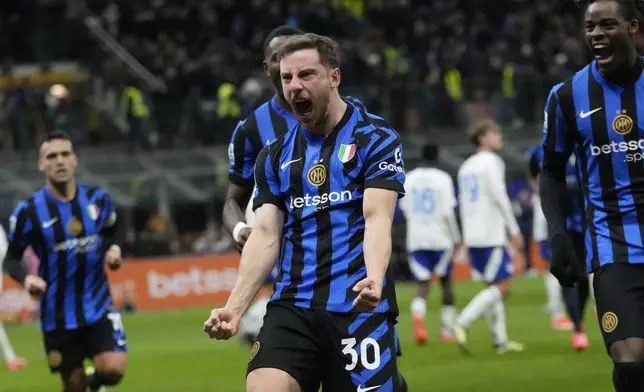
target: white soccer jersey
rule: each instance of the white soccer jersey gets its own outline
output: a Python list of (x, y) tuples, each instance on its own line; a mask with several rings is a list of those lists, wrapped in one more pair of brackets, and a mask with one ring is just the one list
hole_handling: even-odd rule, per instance
[(406, 198), (401, 199), (400, 207), (406, 217), (407, 225), (407, 251), (428, 250), (450, 250), (455, 242), (460, 242), (460, 236), (454, 214), (456, 203), (453, 181), (449, 175), (443, 171), (433, 168), (418, 168), (407, 173), (405, 183)]
[(544, 241), (548, 239), (548, 232), (547, 221), (543, 212), (541, 205), (540, 196), (536, 193), (532, 195), (533, 217), (533, 239), (537, 242)]
[(469, 157), (462, 165), (458, 174), (459, 200), (460, 212), (463, 229), (464, 244), (470, 247), (492, 247), (505, 246), (507, 242), (507, 231), (512, 235), (520, 233), (507, 192), (505, 181), (505, 165), (503, 161), (497, 154), (487, 151), (481, 151)]

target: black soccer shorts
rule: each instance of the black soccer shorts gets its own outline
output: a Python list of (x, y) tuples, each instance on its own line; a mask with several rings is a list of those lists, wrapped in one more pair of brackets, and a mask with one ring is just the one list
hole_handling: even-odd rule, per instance
[(321, 383), (323, 392), (354, 392), (362, 390), (377, 390), (381, 392), (394, 392), (394, 382), (397, 376), (396, 351), (394, 333), (395, 320), (388, 315), (375, 313), (334, 313), (301, 308), (291, 304), (270, 302), (268, 306), (263, 326), (252, 349), (248, 367), (248, 373), (260, 368), (273, 368), (283, 370), (297, 380), (303, 392), (317, 392)]
[(644, 338), (644, 265), (618, 263), (603, 266), (595, 271), (593, 284), (594, 288), (599, 322), (606, 347), (610, 354), (611, 344), (617, 341), (635, 337)]
[(84, 367), (82, 362), (87, 358), (92, 358), (99, 354), (106, 352), (127, 352), (126, 336), (120, 314), (115, 310), (110, 310), (95, 323), (75, 330), (53, 331), (44, 333), (44, 343), (48, 364), (52, 373)]

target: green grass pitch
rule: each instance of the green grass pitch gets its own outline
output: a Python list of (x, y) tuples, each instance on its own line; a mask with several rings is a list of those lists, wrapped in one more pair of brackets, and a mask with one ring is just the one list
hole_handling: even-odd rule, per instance
[[(413, 292), (413, 285), (402, 284), (397, 287), (401, 312), (399, 327), (403, 350), (400, 367), (407, 380), (411, 392), (489, 391), (494, 392), (604, 392), (612, 390), (611, 382), (612, 366), (606, 354), (592, 308), (587, 310), (587, 327), (591, 340), (590, 350), (579, 354), (570, 348), (570, 336), (568, 332), (557, 332), (550, 329), (548, 315), (542, 310), (545, 298), (542, 279), (519, 278), (514, 283), (514, 292), (506, 303), (509, 337), (525, 344), (527, 349), (524, 353), (495, 354), (491, 348), (490, 335), (484, 320), (476, 323), (470, 333), (473, 355), (464, 358), (456, 346), (438, 343), (438, 331), (439, 287), (431, 287), (427, 324), (431, 339), (426, 346), (418, 347), (413, 341), (409, 316), (409, 307)], [(245, 371), (250, 348), (241, 346), (236, 338), (227, 342), (210, 341), (202, 331), (202, 324), (209, 313), (209, 309), (190, 309), (170, 312), (142, 313), (124, 318), (130, 353), (127, 374), (122, 384), (111, 390), (138, 392), (214, 391), (221, 392), (243, 392)], [(4, 366), (0, 366), (0, 392), (20, 392), (61, 391), (58, 377), (49, 373), (42, 349), (41, 337), (36, 325), (24, 326), (8, 327), (8, 333), (18, 353), (25, 356), (30, 361), (28, 369), (9, 373)], [(457, 307), (462, 308), (481, 287), (477, 282), (458, 282), (455, 288)]]

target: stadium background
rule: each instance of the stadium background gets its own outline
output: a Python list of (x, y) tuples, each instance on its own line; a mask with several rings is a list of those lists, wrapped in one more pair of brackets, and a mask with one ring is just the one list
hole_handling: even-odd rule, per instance
[[(235, 124), (271, 95), (270, 83), (261, 73), (261, 43), (270, 29), (285, 23), (336, 38), (343, 50), (342, 93), (360, 98), (371, 111), (383, 116), (402, 134), (407, 170), (414, 167), (422, 144), (429, 140), (443, 147), (441, 166), (452, 174), (473, 150), (464, 136), (469, 123), (492, 118), (504, 126), (508, 186), (523, 233), (529, 238), (531, 227), (530, 193), (524, 178), (526, 149), (539, 141), (544, 100), (550, 87), (583, 66), (588, 59), (578, 23), (579, 11), (571, 2), (535, 0), (300, 0), (16, 0), (0, 2), (0, 90), (0, 217), (4, 226), (14, 204), (44, 184), (35, 164), (37, 135), (52, 129), (64, 129), (73, 136), (80, 159), (79, 179), (110, 189), (127, 229), (122, 240), (129, 265), (112, 277), (115, 298), (130, 313), (125, 320), (131, 348), (130, 370), (120, 390), (241, 391), (248, 349), (237, 342), (209, 342), (199, 329), (210, 307), (225, 300), (234, 281), (237, 260), (232, 241), (221, 227), (221, 210), (227, 179), (227, 145)], [(437, 294), (433, 289), (428, 326), (435, 340), (425, 347), (414, 346), (407, 312), (413, 289), (407, 282), (403, 221), (394, 231), (394, 256), (402, 311), (400, 329), (405, 354), (400, 363), (413, 391), (513, 390), (608, 391), (609, 366), (591, 309), (587, 322), (593, 345), (588, 353), (576, 354), (569, 349), (567, 333), (550, 331), (541, 281), (530, 274), (520, 277), (507, 306), (510, 336), (527, 344), (526, 353), (501, 357), (493, 355), (484, 325), (473, 329), (475, 356), (463, 359), (455, 348), (437, 344)], [(0, 366), (0, 391), (57, 390), (58, 380), (47, 375), (36, 324), (31, 323), (33, 304), (19, 289), (8, 289), (0, 299), (0, 316), (17, 323), (9, 331), (17, 350), (32, 362), (28, 370), (9, 374)], [(463, 306), (479, 287), (468, 279), (456, 284), (457, 304)], [(144, 105), (131, 105), (127, 99), (141, 95)], [(524, 259), (517, 257), (518, 276), (523, 269)], [(469, 278), (466, 268), (460, 267), (463, 278)]]

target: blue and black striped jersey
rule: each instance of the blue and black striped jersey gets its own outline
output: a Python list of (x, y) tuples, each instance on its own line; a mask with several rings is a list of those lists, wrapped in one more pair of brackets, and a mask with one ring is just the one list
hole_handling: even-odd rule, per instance
[[(230, 182), (240, 186), (253, 186), (255, 165), (257, 157), (262, 148), (284, 134), (297, 124), (297, 119), (292, 113), (280, 107), (277, 101), (277, 97), (273, 95), (273, 98), (261, 105), (247, 118), (239, 123), (234, 131), (228, 148), (229, 164), (229, 178)], [(358, 99), (345, 95), (344, 100), (356, 107), (364, 110), (364, 106)]]
[[(403, 197), (405, 177), (401, 143), (398, 135), (383, 119), (348, 104), (344, 117), (328, 137), (324, 138), (313, 135), (299, 124), (260, 152), (257, 162), (254, 210), (267, 203), (276, 205), (286, 212), (278, 275), (272, 300), (290, 302), (302, 307), (337, 312), (350, 312), (356, 295), (352, 290), (355, 283), (366, 277), (363, 249), (365, 222), (362, 207), (364, 193), (366, 188), (379, 188), (393, 190)], [(391, 268), (386, 275), (381, 302), (375, 312), (398, 314)]]
[(76, 196), (72, 201), (64, 202), (52, 196), (46, 188), (36, 191), (29, 200), (20, 201), (10, 219), (9, 239), (11, 243), (10, 247), (19, 258), (27, 247), (31, 246), (40, 261), (38, 275), (47, 282), (47, 289), (40, 299), (41, 326), (44, 331), (63, 330), (71, 330), (95, 323), (105, 314), (112, 303), (112, 299), (104, 265), (104, 253), (112, 243), (105, 242), (105, 237), (112, 237), (116, 226), (117, 217), (110, 194), (105, 189), (78, 184)]
[(644, 99), (644, 82), (641, 69), (622, 86), (615, 85), (604, 78), (597, 70), (595, 60), (570, 79), (552, 88), (546, 106), (543, 146), (549, 153), (574, 154), (576, 159), (577, 173), (583, 194), (586, 219), (585, 241), (588, 267), (590, 272), (608, 263), (644, 263), (644, 172), (643, 159), (644, 139), (640, 138), (644, 125), (644, 106), (640, 104)]
[[(570, 200), (568, 212), (566, 220), (566, 225), (567, 229), (578, 233), (583, 233), (583, 196), (580, 191), (577, 176), (575, 161), (575, 157), (571, 156), (566, 167), (566, 180), (570, 193)], [(539, 173), (543, 164), (543, 148), (540, 144), (530, 148), (527, 153), (530, 174), (534, 177)]]

